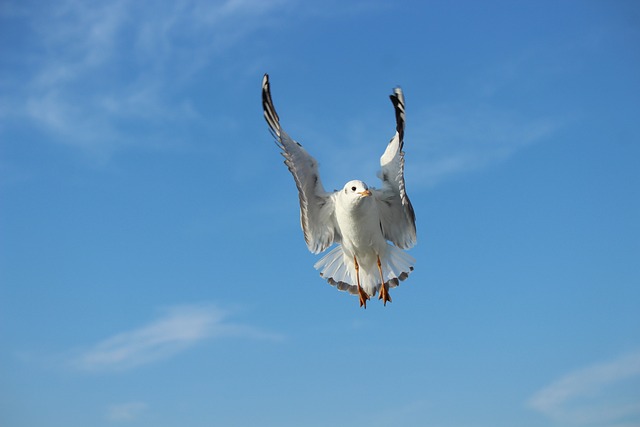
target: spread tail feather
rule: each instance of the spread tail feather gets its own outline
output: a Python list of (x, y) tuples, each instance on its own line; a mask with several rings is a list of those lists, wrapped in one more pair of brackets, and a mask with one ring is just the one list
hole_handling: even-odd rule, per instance
[[(358, 294), (355, 266), (352, 258), (345, 255), (341, 245), (338, 245), (317, 262), (314, 266), (327, 281), (338, 289), (356, 295)], [(384, 281), (391, 288), (398, 286), (400, 281), (405, 280), (413, 269), (415, 260), (412, 256), (396, 247), (388, 244), (386, 248), (386, 253), (380, 256)], [(360, 269), (359, 271), (361, 286), (369, 296), (374, 296), (380, 290), (381, 282), (376, 260), (359, 260)]]

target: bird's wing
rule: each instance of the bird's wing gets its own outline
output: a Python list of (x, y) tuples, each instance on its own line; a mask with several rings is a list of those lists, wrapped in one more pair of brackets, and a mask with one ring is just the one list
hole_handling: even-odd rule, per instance
[(384, 237), (400, 248), (405, 249), (413, 247), (416, 243), (415, 213), (405, 189), (404, 172), (404, 159), (403, 142), (405, 122), (405, 107), (404, 96), (400, 88), (396, 88), (390, 98), (395, 109), (396, 123), (396, 132), (380, 159), (381, 169), (378, 175), (382, 181), (382, 189), (373, 190), (378, 204)]
[(299, 143), (295, 141), (281, 128), (278, 117), (271, 98), (269, 78), (265, 73), (262, 84), (262, 104), (265, 118), (272, 134), (281, 150), (286, 164), (294, 179), (299, 193), (300, 211), (300, 218), (306, 244), (312, 253), (318, 253), (323, 251), (335, 242), (339, 244), (341, 237), (335, 219), (335, 195), (325, 191), (319, 176), (317, 162)]

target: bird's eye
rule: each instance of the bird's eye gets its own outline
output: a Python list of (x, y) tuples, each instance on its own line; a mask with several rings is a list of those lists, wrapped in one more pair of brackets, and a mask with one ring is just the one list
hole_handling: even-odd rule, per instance
[(356, 187), (354, 186), (352, 187), (351, 188), (352, 191), (356, 191)]

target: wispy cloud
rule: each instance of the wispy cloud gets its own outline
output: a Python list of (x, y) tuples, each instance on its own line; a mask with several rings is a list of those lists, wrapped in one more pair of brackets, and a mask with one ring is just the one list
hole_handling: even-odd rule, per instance
[(389, 399), (388, 406), (381, 407), (371, 414), (366, 424), (371, 426), (410, 425), (429, 424), (429, 421), (425, 422), (434, 406), (434, 402), (426, 399), (417, 397), (404, 399), (397, 396), (395, 399)]
[[(439, 105), (413, 112), (409, 109), (405, 136), (406, 170), (409, 190), (432, 187), (453, 177), (477, 171), (505, 161), (530, 145), (547, 140), (562, 126), (562, 119), (532, 118), (516, 112), (508, 112), (496, 107), (472, 107)], [(346, 127), (346, 139), (327, 152), (333, 157), (321, 159), (322, 174), (327, 176), (342, 175), (344, 180), (357, 178), (372, 179), (371, 184), (376, 185), (375, 173), (379, 167), (379, 158), (393, 133), (393, 116), (389, 116), (386, 128), (373, 120), (354, 121)], [(378, 152), (370, 151), (371, 144), (363, 145), (363, 141), (378, 141)], [(320, 137), (326, 146), (332, 143), (330, 137)], [(354, 158), (361, 159), (356, 163), (352, 163)], [(332, 185), (342, 186), (342, 181)]]
[(406, 149), (412, 152), (411, 171), (407, 173), (414, 178), (413, 183), (425, 186), (432, 186), (453, 176), (475, 171), (506, 160), (529, 145), (543, 141), (560, 127), (560, 122), (549, 118), (532, 118), (490, 107), (470, 109), (438, 107), (420, 113), (413, 119), (416, 124), (412, 129), (411, 139), (416, 142)]
[(139, 417), (147, 408), (147, 404), (143, 402), (128, 402), (126, 403), (115, 404), (108, 407), (107, 412), (107, 419), (111, 421), (119, 422), (123, 422), (132, 421)]
[(154, 145), (163, 144), (199, 124), (205, 126), (206, 121), (200, 117), (192, 99), (198, 91), (191, 86), (195, 74), (219, 62), (220, 55), (229, 51), (248, 36), (273, 23), (267, 16), (284, 5), (288, 0), (261, 1), (251, 0), (182, 0), (174, 2), (154, 2), (126, 0), (87, 2), (75, 0), (65, 0), (50, 5), (33, 2), (11, 11), (12, 19), (21, 23), (28, 37), (23, 37), (23, 51), (11, 53), (24, 70), (19, 73), (5, 73), (0, 82), (4, 104), (12, 105), (11, 109), (0, 109), (1, 117), (28, 121), (41, 129), (51, 140), (78, 148), (95, 157), (104, 158), (124, 146), (141, 144)]
[(640, 426), (640, 352), (628, 354), (608, 362), (598, 364), (567, 374), (535, 394), (528, 402), (529, 406), (557, 422), (567, 425), (609, 427)]
[(189, 305), (170, 308), (159, 318), (138, 328), (116, 334), (83, 351), (71, 360), (71, 365), (77, 369), (87, 371), (124, 370), (167, 358), (185, 350), (206, 339), (225, 337), (239, 337), (249, 339), (261, 339), (278, 340), (282, 337), (249, 326), (228, 322), (229, 313), (211, 305)]

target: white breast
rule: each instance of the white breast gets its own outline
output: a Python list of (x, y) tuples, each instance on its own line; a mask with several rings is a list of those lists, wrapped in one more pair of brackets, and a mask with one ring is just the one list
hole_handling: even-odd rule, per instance
[(342, 237), (342, 244), (347, 255), (351, 256), (355, 255), (360, 258), (378, 255), (383, 255), (386, 247), (386, 241), (383, 236), (380, 226), (380, 220), (375, 200), (371, 197), (362, 198), (359, 203), (348, 203), (351, 201), (339, 200), (336, 206), (336, 218)]

